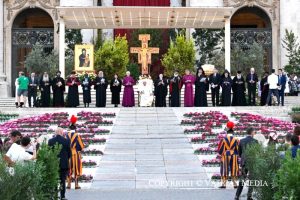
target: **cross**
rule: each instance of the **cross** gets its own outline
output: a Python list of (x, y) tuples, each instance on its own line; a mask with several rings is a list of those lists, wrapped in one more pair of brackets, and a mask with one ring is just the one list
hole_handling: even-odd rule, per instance
[(140, 34), (139, 37), (139, 39), (142, 43), (142, 47), (131, 47), (130, 49), (130, 53), (138, 53), (138, 63), (141, 64), (142, 71), (142, 75), (149, 75), (148, 64), (151, 64), (151, 54), (158, 53), (159, 53), (159, 48), (154, 48), (148, 47), (148, 42), (150, 39), (150, 34)]

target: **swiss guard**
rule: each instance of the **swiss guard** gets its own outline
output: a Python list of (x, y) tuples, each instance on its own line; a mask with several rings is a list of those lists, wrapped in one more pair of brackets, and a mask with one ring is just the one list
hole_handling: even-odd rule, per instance
[(82, 162), (81, 157), (82, 159), (81, 152), (84, 148), (84, 145), (81, 138), (77, 132), (76, 133), (76, 128), (77, 116), (76, 118), (73, 114), (70, 120), (71, 124), (69, 128), (70, 130), (67, 136), (67, 137), (70, 141), (71, 149), (70, 168), (68, 179), (68, 182), (67, 189), (70, 189), (71, 187), (72, 176), (75, 180), (75, 189), (81, 189), (78, 183), (78, 180), (79, 178), (82, 174)]
[(218, 146), (218, 152), (221, 157), (221, 164), (220, 171), (222, 182), (222, 184), (219, 188), (225, 189), (227, 180), (230, 173), (233, 182), (234, 188), (237, 188), (237, 178), (239, 170), (238, 163), (238, 147), (239, 143), (238, 139), (233, 136), (234, 131), (233, 130), (234, 126), (234, 122), (228, 121), (226, 127), (227, 125), (227, 134), (220, 142)]

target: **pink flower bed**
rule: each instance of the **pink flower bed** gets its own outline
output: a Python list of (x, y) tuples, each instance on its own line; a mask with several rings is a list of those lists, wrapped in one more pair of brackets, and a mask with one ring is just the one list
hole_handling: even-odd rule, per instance
[(221, 160), (216, 158), (217, 159), (203, 160), (202, 161), (202, 166), (207, 167), (219, 167), (220, 165)]
[[(55, 131), (49, 127), (53, 125), (59, 126), (63, 128), (68, 128), (70, 124), (69, 117), (68, 113), (64, 112), (59, 112), (57, 113), (47, 113), (42, 115), (29, 117), (25, 118), (16, 119), (8, 121), (0, 125), (0, 137), (9, 137), (9, 133), (13, 130), (19, 130), (23, 135), (35, 138), (45, 134), (53, 133)], [(106, 129), (99, 128), (99, 125), (108, 124), (112, 125), (112, 121), (104, 120), (97, 112), (96, 115), (91, 115), (92, 117), (85, 121), (81, 121), (77, 123), (77, 130), (79, 134), (81, 134), (85, 144), (102, 144), (106, 142), (106, 139), (102, 138), (94, 138), (95, 134), (100, 135), (109, 134), (110, 130)], [(106, 116), (115, 116), (115, 113), (101, 113), (101, 115)], [(80, 112), (81, 114), (84, 112)]]
[(207, 155), (214, 154), (218, 151), (217, 150), (216, 148), (206, 147), (201, 147), (197, 149), (193, 152), (196, 154), (203, 155)]
[[(200, 155), (217, 155), (217, 157), (213, 159), (208, 159), (202, 160), (202, 166), (209, 167), (216, 167), (220, 166), (220, 157), (217, 153), (217, 148), (219, 143), (226, 135), (225, 131), (220, 132), (220, 128), (225, 126), (225, 125), (229, 120), (227, 116), (219, 112), (208, 112), (204, 113), (198, 112), (192, 112), (184, 114), (185, 120), (184, 118), (181, 122), (182, 125), (194, 126), (191, 128), (186, 128), (184, 131), (185, 134), (202, 134), (198, 136), (195, 136), (190, 139), (191, 143), (196, 143), (207, 144), (207, 147), (202, 147), (195, 149), (194, 153)], [(277, 133), (281, 139), (288, 133), (293, 133), (293, 130), (296, 124), (289, 122), (280, 120), (273, 118), (269, 118), (258, 115), (247, 113), (232, 112), (231, 117), (235, 118), (234, 137), (245, 137), (247, 128), (252, 127), (259, 133), (263, 134), (267, 138), (270, 133), (273, 132)], [(220, 174), (215, 174), (210, 178), (213, 180), (220, 180)]]

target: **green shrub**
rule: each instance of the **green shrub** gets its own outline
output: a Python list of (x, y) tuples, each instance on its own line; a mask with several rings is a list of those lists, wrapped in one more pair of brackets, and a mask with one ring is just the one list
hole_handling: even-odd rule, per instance
[(105, 75), (109, 80), (112, 79), (114, 74), (117, 73), (122, 76), (123, 75), (124, 75), (126, 71), (126, 67), (129, 62), (128, 44), (127, 40), (125, 36), (123, 37), (117, 36), (113, 41), (111, 40), (106, 40), (102, 45), (95, 53), (95, 70), (98, 71), (102, 70), (105, 74)]
[(38, 163), (41, 167), (41, 175), (43, 180), (44, 181), (39, 184), (40, 189), (44, 194), (46, 198), (51, 199), (49, 198), (57, 199), (59, 180), (59, 158), (56, 156), (59, 154), (61, 147), (60, 145), (55, 145), (54, 148), (50, 147), (45, 143), (44, 142), (38, 152), (37, 165)]
[(162, 63), (165, 68), (165, 74), (168, 76), (172, 76), (175, 70), (179, 70), (179, 74), (184, 74), (184, 71), (187, 69), (194, 71), (195, 61), (195, 48), (194, 43), (191, 39), (187, 39), (184, 35), (177, 35), (175, 41), (171, 43), (166, 54), (163, 55), (163, 59), (161, 59)]
[(57, 156), (60, 150), (60, 146), (56, 146), (53, 148), (48, 147), (47, 144), (42, 144), (40, 149), (38, 153), (38, 158), (36, 162), (30, 161), (23, 163), (16, 163), (13, 169), (14, 173), (10, 173), (4, 161), (2, 160), (2, 156), (0, 156), (0, 195), (1, 199), (18, 200), (31, 200), (33, 199), (38, 200), (42, 200), (57, 199), (58, 194), (59, 176), (59, 160)]
[(33, 198), (36, 199), (43, 200), (43, 194), (38, 185), (42, 182), (41, 169), (39, 165), (37, 165), (33, 162), (27, 162), (24, 164), (16, 164), (13, 169), (14, 172), (12, 176), (7, 167), (2, 159), (0, 159), (0, 189), (1, 199), (19, 200), (20, 199), (28, 200)]
[[(136, 80), (140, 79), (139, 78), (140, 72), (140, 66), (138, 64), (134, 63), (130, 63), (129, 66), (128, 64), (126, 70), (130, 71), (132, 77)], [(120, 77), (126, 76), (123, 74), (119, 74), (119, 78)]]
[(274, 180), (274, 185), (276, 188), (275, 195), (275, 199), (278, 200), (286, 199), (291, 200), (295, 200), (300, 198), (300, 189), (299, 185), (300, 179), (300, 155), (299, 157), (300, 151), (298, 152), (298, 156), (294, 159), (292, 159), (291, 155), (291, 151), (287, 152), (283, 162), (279, 170), (278, 170)]
[(272, 200), (276, 189), (273, 184), (273, 179), (275, 176), (277, 171), (280, 167), (281, 159), (279, 153), (275, 148), (275, 146), (269, 146), (265, 148), (259, 144), (255, 144), (248, 147), (245, 153), (247, 160), (246, 166), (251, 173), (250, 180), (256, 180), (260, 181), (263, 185), (258, 187), (253, 188), (256, 193), (258, 200)]
[(300, 107), (292, 107), (292, 112), (300, 112)]

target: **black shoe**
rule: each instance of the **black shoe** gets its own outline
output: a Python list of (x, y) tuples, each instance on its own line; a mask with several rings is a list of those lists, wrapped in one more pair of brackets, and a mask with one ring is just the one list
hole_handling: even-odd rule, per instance
[(18, 102), (15, 102), (16, 108), (20, 107), (18, 106)]
[(247, 200), (253, 200), (253, 198), (251, 197), (247, 197)]
[(223, 185), (218, 188), (220, 189), (226, 189), (226, 186)]
[(234, 200), (239, 200), (239, 197), (237, 196), (235, 196)]

